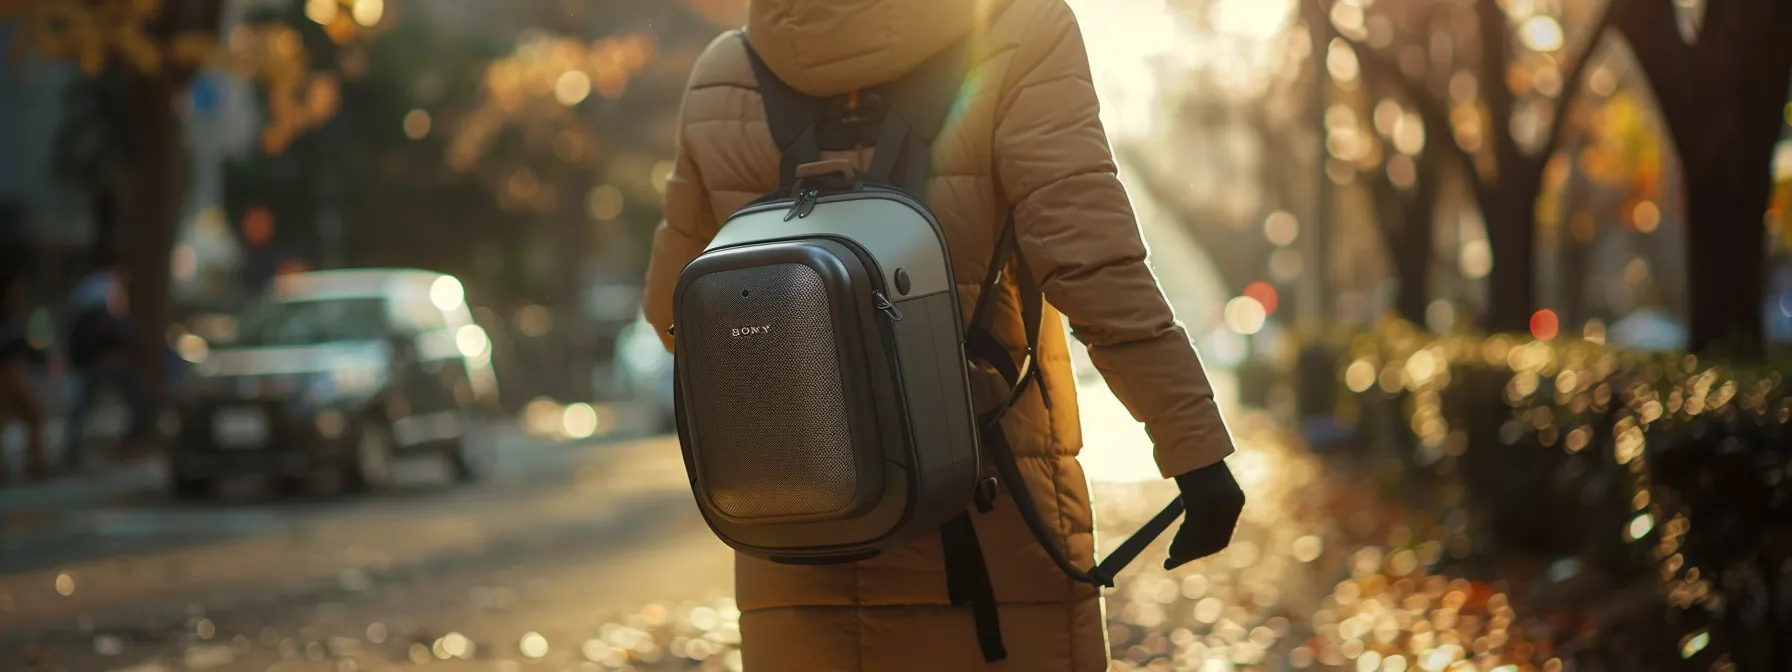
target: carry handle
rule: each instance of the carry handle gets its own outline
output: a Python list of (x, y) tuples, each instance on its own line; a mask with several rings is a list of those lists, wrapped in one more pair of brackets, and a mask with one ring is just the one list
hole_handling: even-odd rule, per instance
[(838, 174), (849, 179), (853, 178), (855, 174), (851, 161), (844, 159), (831, 159), (805, 163), (797, 166), (795, 170), (795, 177), (799, 179), (812, 178)]
[(1127, 539), (1087, 574), (1100, 581), (1096, 585), (1112, 587), (1115, 576), (1127, 566), (1148, 546), (1160, 536), (1186, 512), (1182, 497), (1177, 496), (1148, 522)]
[[(1181, 496), (1175, 498), (1096, 566), (1086, 571), (1074, 564), (1044, 519), (1019, 468), (1011, 447), (997, 422), (1007, 407), (1000, 407), (990, 413), (984, 426), (984, 445), (991, 450), (1001, 480), (1005, 482), (1020, 515), (1034, 537), (1065, 575), (1073, 580), (1099, 587), (1114, 587), (1114, 577), (1186, 512)], [(1022, 381), (1023, 385), (1037, 379), (1035, 374)]]

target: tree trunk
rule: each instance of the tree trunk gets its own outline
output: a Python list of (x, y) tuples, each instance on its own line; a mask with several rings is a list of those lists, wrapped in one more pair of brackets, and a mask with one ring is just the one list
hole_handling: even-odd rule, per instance
[(1691, 297), (1689, 347), (1694, 353), (1721, 346), (1738, 355), (1759, 353), (1763, 331), (1763, 312), (1765, 265), (1763, 216), (1771, 193), (1770, 162), (1772, 139), (1752, 147), (1743, 141), (1733, 152), (1715, 152), (1711, 154), (1731, 158), (1687, 166), (1686, 192), (1688, 283)]
[(110, 263), (119, 261), (119, 254), (122, 248), (118, 232), (118, 223), (120, 212), (116, 187), (108, 181), (101, 180), (94, 188), (90, 203), (90, 215), (92, 219), (92, 238), (89, 248), (90, 262)]
[(1792, 21), (1792, 6), (1780, 0), (1739, 1), (1708, 4), (1697, 39), (1690, 45), (1679, 35), (1673, 5), (1667, 0), (1631, 1), (1619, 24), (1651, 85), (1679, 153), (1685, 178), (1689, 307), (1689, 349), (1698, 351), (1728, 344), (1733, 355), (1758, 355), (1762, 345), (1764, 281), (1763, 220), (1771, 195), (1772, 156), (1781, 131), (1787, 83), (1792, 77), (1792, 42), (1785, 39), (1783, 27)]
[(1418, 186), (1410, 193), (1404, 193), (1390, 184), (1385, 176), (1377, 175), (1368, 179), (1377, 217), (1377, 227), (1394, 270), (1397, 287), (1394, 307), (1400, 317), (1417, 325), (1425, 325), (1430, 296), (1429, 284), (1432, 237), (1431, 218), (1438, 190), (1435, 183), (1441, 178), (1436, 175), (1420, 175)]
[[(1685, 181), (1690, 319), (1689, 348), (1696, 352), (1727, 345), (1731, 353), (1744, 356), (1760, 354), (1764, 337), (1765, 255), (1765, 214), (1772, 198), (1774, 151), (1785, 125), (1786, 83), (1792, 79), (1792, 48), (1780, 37), (1761, 37), (1769, 48), (1747, 51), (1733, 50), (1724, 58), (1712, 56), (1712, 61), (1736, 68), (1739, 77), (1725, 97), (1704, 101), (1697, 130), (1687, 130), (1693, 141), (1680, 145)], [(1736, 21), (1722, 24), (1700, 41), (1726, 39), (1748, 45)], [(1780, 14), (1792, 19), (1792, 11), (1781, 6)]]
[[(141, 369), (152, 400), (160, 401), (165, 392), (165, 328), (168, 323), (171, 255), (188, 173), (185, 146), (180, 136), (181, 124), (174, 111), (175, 98), (192, 74), (188, 69), (170, 64), (152, 72), (136, 72), (131, 76), (128, 105), (131, 110), (129, 134), (132, 144), (129, 184), (133, 214), (122, 259), (128, 268), (130, 310), (138, 332)], [(222, 19), (223, 0), (171, 0), (164, 3), (146, 31), (158, 45), (169, 45), (175, 36), (192, 32), (215, 35)]]
[(1327, 56), (1330, 45), (1336, 35), (1327, 11), (1319, 2), (1304, 2), (1302, 6), (1302, 20), (1307, 24), (1310, 40), (1309, 57), (1313, 78), (1307, 115), (1317, 132), (1314, 156), (1309, 179), (1313, 180), (1314, 197), (1308, 227), (1310, 231), (1300, 243), (1303, 263), (1307, 267), (1300, 277), (1300, 316), (1322, 328), (1337, 317), (1333, 312), (1333, 298), (1330, 281), (1330, 261), (1335, 215), (1334, 209), (1335, 187), (1325, 169), (1329, 155), (1326, 145), (1325, 114), (1330, 105), (1333, 84), (1327, 66)]
[[(1595, 319), (1607, 318), (1590, 307), (1597, 303), (1590, 299), (1593, 276), (1592, 262), (1600, 237), (1600, 221), (1594, 212), (1615, 212), (1622, 207), (1621, 199), (1604, 198), (1599, 190), (1591, 188), (1590, 183), (1581, 171), (1572, 171), (1566, 184), (1561, 187), (1558, 211), (1555, 215), (1559, 222), (1555, 243), (1558, 253), (1553, 271), (1553, 286), (1544, 290), (1554, 297), (1553, 303), (1546, 298), (1544, 303), (1555, 305), (1564, 331), (1571, 326), (1578, 328)], [(1583, 216), (1592, 224), (1591, 236), (1585, 240), (1577, 238), (1578, 219)], [(1577, 215), (1573, 203), (1579, 203), (1581, 214)], [(1577, 147), (1564, 147), (1564, 151), (1573, 153)]]
[(131, 95), (133, 134), (136, 144), (130, 172), (133, 212), (122, 259), (128, 270), (131, 313), (139, 337), (139, 358), (146, 386), (158, 401), (164, 391), (164, 331), (169, 319), (169, 286), (172, 247), (178, 223), (179, 186), (184, 184), (185, 156), (171, 102), (177, 87), (167, 75), (141, 75), (134, 78)]
[(1535, 240), (1536, 236), (1533, 213), (1537, 190), (1532, 189), (1528, 195), (1511, 193), (1518, 189), (1495, 189), (1480, 199), (1494, 264), (1487, 280), (1487, 307), (1484, 328), (1491, 332), (1528, 332), (1531, 318), (1536, 306)]

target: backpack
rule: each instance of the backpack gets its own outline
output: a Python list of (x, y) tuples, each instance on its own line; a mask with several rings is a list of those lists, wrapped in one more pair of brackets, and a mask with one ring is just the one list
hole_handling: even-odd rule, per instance
[[(969, 40), (962, 40), (896, 81), (824, 101), (803, 96), (775, 76), (739, 32), (755, 73), (773, 138), (781, 150), (780, 187), (729, 216), (707, 248), (682, 270), (674, 288), (675, 416), (686, 469), (699, 510), (718, 538), (740, 553), (784, 564), (829, 564), (861, 561), (926, 534), (942, 535), (950, 602), (972, 607), (985, 659), (1005, 659), (993, 593), (969, 509), (992, 511), (999, 481), (981, 471), (986, 450), (1030, 530), (1059, 567), (1074, 580), (1102, 587), (1183, 512), (1179, 497), (1093, 570), (1075, 568), (1035, 504), (998, 422), (1038, 375), (1034, 360), (1044, 299), (1016, 245), (1012, 219), (1005, 224), (970, 323), (963, 323), (946, 238), (924, 199), (932, 141), (947, 119), (963, 82)], [(989, 332), (990, 298), (1012, 264), (1027, 333), (1026, 354), (1018, 363)], [(979, 415), (968, 391), (971, 358), (988, 363), (1011, 387), (1005, 403)], [(820, 161), (820, 151), (874, 146), (870, 168), (860, 174), (846, 161)]]

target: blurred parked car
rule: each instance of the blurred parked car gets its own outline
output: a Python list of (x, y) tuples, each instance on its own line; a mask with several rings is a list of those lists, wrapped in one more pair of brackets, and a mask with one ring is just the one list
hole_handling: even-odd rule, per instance
[(395, 459), (416, 455), (440, 456), (458, 481), (473, 481), (487, 468), (491, 456), (482, 442), (467, 442), (468, 431), (484, 416), (497, 410), (497, 386), (490, 360), (491, 340), (472, 320), (460, 282), (451, 276), (416, 270), (361, 269), (282, 275), (267, 292), (238, 317), (227, 341), (193, 346), (182, 356), (195, 363), (178, 399), (178, 437), (169, 453), (172, 487), (180, 497), (205, 497), (214, 493), (220, 478), (238, 473), (276, 476), (284, 488), (302, 488), (321, 472), (336, 471), (349, 489), (364, 490), (389, 483)]
[(651, 324), (642, 317), (638, 317), (621, 330), (615, 349), (613, 371), (619, 388), (625, 398), (641, 405), (645, 412), (652, 414), (649, 423), (654, 432), (668, 432), (674, 429), (673, 361)]

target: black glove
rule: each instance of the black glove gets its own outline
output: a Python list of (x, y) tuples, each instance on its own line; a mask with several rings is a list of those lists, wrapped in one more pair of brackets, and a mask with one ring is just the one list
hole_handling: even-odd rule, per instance
[(1182, 523), (1171, 543), (1164, 568), (1168, 570), (1219, 552), (1228, 546), (1246, 498), (1224, 461), (1179, 475), (1175, 478), (1186, 510)]

